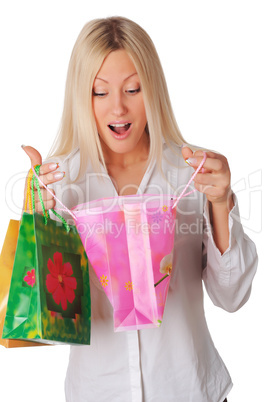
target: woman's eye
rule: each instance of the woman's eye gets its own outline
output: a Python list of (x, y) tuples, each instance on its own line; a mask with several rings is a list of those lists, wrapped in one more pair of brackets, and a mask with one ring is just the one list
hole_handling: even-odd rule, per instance
[(108, 93), (103, 92), (99, 92), (93, 91), (93, 96), (99, 97), (103, 97)]
[(140, 92), (141, 88), (140, 87), (136, 89), (130, 89), (126, 91), (127, 93), (131, 94), (135, 94)]

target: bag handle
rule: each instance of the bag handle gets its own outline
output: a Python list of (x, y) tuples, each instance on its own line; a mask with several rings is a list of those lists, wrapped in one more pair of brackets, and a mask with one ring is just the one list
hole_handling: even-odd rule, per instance
[[(45, 208), (42, 196), (39, 182), (45, 187), (54, 198), (56, 198), (52, 192), (46, 187), (39, 177), (40, 169), (41, 165), (34, 165), (31, 169), (28, 175), (27, 182), (27, 190), (24, 210), (26, 211), (28, 201), (29, 203), (29, 212), (32, 213), (35, 211), (35, 203), (34, 186), (36, 187), (43, 212), (45, 225), (50, 217), (49, 212)], [(60, 219), (68, 233), (70, 231), (70, 227), (64, 218), (53, 209), (50, 209), (51, 212)]]
[[(63, 208), (63, 211), (67, 212), (71, 215), (74, 220), (78, 220), (77, 219), (73, 212), (68, 209), (53, 193), (42, 181), (35, 171), (35, 168), (32, 166), (33, 173), (38, 181), (40, 183), (52, 196)], [(52, 210), (55, 215), (57, 214), (57, 212), (53, 210)], [(64, 219), (63, 217), (62, 219)]]
[(185, 193), (189, 186), (192, 182), (197, 174), (199, 173), (203, 166), (207, 158), (207, 156), (206, 152), (203, 151), (203, 158), (200, 164), (190, 179), (186, 186), (182, 192), (176, 200), (173, 205), (172, 208), (175, 208), (180, 200), (180, 199), (197, 191), (196, 189), (193, 190), (185, 194)]
[[(27, 206), (27, 199), (29, 199), (29, 208), (31, 208), (31, 198), (32, 197), (28, 196), (30, 192), (29, 188), (30, 188), (29, 182), (32, 180), (32, 192), (33, 210), (34, 208), (34, 193), (33, 188), (35, 183), (37, 189), (40, 200), (44, 214), (45, 218), (45, 222), (47, 222), (47, 214), (49, 218), (48, 211), (45, 210), (44, 204), (42, 199), (40, 187), (39, 183), (46, 189), (59, 204), (63, 207), (63, 211), (67, 212), (71, 215), (74, 220), (78, 220), (77, 219), (74, 213), (68, 209), (42, 181), (39, 176), (40, 166), (42, 165), (33, 166), (29, 173), (28, 177), (27, 190), (27, 196), (25, 204), (25, 211)], [(197, 191), (196, 189), (192, 190), (187, 193), (185, 193), (188, 188), (196, 176), (202, 168), (207, 158), (207, 155), (205, 151), (203, 151), (203, 158), (200, 164), (190, 179), (182, 192), (173, 204), (172, 208), (175, 208), (180, 200), (180, 199), (193, 193)], [(64, 225), (69, 226), (63, 217), (57, 213), (54, 209), (50, 210), (62, 221)], [(66, 230), (69, 231), (69, 229)]]
[[(27, 177), (27, 181), (26, 194), (24, 206), (24, 212), (26, 212), (28, 210), (30, 213), (33, 213), (32, 201), (31, 184), (33, 176), (33, 171), (34, 170), (30, 169)], [(29, 208), (27, 210), (27, 205), (29, 204)]]

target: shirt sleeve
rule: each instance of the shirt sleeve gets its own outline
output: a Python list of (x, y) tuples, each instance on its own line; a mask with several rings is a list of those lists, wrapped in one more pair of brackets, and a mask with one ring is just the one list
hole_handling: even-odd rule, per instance
[(216, 306), (220, 307), (227, 311), (232, 312), (236, 311), (244, 305), (249, 298), (253, 279), (256, 272), (258, 259), (255, 245), (251, 240), (244, 232), (240, 219), (239, 211), (236, 197), (234, 197), (235, 205), (229, 214), (229, 230), (230, 236), (228, 249), (222, 255), (216, 246), (212, 234), (212, 227), (210, 221), (208, 202), (206, 202), (204, 210), (204, 225), (203, 248), (203, 273), (202, 275), (208, 295)]

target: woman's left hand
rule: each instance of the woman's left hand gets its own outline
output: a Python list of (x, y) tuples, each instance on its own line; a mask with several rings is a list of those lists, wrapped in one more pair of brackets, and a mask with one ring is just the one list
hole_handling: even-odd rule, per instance
[[(229, 246), (229, 234), (228, 219), (229, 211), (234, 207), (233, 195), (230, 184), (231, 174), (227, 160), (223, 155), (208, 151), (207, 152), (207, 158), (203, 166), (202, 172), (197, 174), (194, 180), (195, 186), (197, 190), (205, 194), (210, 204), (211, 223), (213, 228), (213, 237), (219, 251), (223, 254)], [(203, 158), (203, 151), (198, 150), (194, 152), (188, 147), (183, 147), (182, 152), (185, 161), (196, 170)]]
[[(229, 166), (226, 157), (220, 154), (208, 151), (206, 152), (207, 158), (203, 166), (203, 168), (196, 176), (194, 180), (195, 188), (199, 191), (206, 194), (207, 199), (211, 202), (213, 206), (218, 205), (227, 205), (229, 210), (232, 208), (233, 204), (231, 186), (231, 175)], [(194, 152), (188, 147), (186, 146), (182, 148), (183, 156), (186, 162), (196, 170), (203, 158), (203, 151), (199, 150)]]

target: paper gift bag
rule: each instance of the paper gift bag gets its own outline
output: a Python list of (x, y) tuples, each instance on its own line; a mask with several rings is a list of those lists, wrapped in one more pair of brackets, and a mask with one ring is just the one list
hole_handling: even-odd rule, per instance
[(28, 341), (12, 340), (6, 339), (2, 339), (2, 333), (5, 317), (8, 298), (9, 291), (16, 248), (19, 230), (19, 221), (15, 220), (10, 220), (5, 239), (2, 249), (0, 257), (0, 344), (8, 348), (20, 347), (31, 346), (35, 346), (42, 345), (37, 343)]
[(58, 342), (86, 344), (90, 344), (90, 295), (88, 269), (88, 264), (81, 241), (74, 227), (67, 233), (65, 229), (61, 223), (49, 219), (45, 226), (43, 216), (36, 213), (32, 214), (24, 213), (21, 221), (15, 258), (2, 337), (10, 339), (29, 339), (45, 343)]
[(76, 226), (89, 259), (107, 296), (113, 307), (114, 315), (114, 325), (115, 331), (129, 330), (158, 327), (162, 320), (169, 284), (172, 265), (172, 256), (174, 240), (176, 209), (172, 207), (174, 200), (168, 196), (161, 196), (143, 195), (141, 196), (131, 196), (102, 199), (77, 206), (71, 210), (76, 217)]
[(87, 257), (75, 226), (66, 227), (64, 223), (48, 219), (46, 210), (44, 215), (24, 212), (21, 220), (9, 294), (7, 308), (2, 337), (6, 339), (29, 339), (38, 342), (49, 343), (90, 344), (90, 295), (88, 265)]

